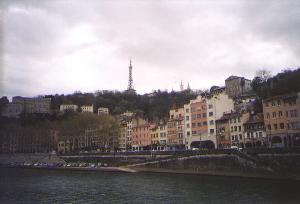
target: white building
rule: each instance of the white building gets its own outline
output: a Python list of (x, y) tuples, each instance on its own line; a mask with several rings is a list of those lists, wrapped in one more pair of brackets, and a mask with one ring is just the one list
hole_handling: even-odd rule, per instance
[(189, 104), (184, 104), (185, 115), (184, 119), (185, 129), (185, 145), (187, 149), (191, 148), (193, 142), (200, 141), (212, 141), (217, 148), (216, 133), (216, 126), (215, 121), (221, 118), (224, 113), (228, 113), (234, 110), (234, 102), (225, 92), (225, 88), (219, 88), (212, 91), (208, 95), (198, 96), (196, 100), (191, 100)]
[(103, 115), (101, 114), (108, 115), (109, 113), (109, 109), (104, 107), (100, 107), (99, 109), (98, 107), (98, 115)]
[(214, 136), (214, 141), (216, 141), (216, 126), (215, 121), (223, 116), (224, 113), (229, 113), (233, 111), (234, 111), (234, 101), (226, 94), (225, 89), (226, 88), (222, 88), (215, 90), (208, 96), (206, 96), (207, 110), (207, 115), (208, 133), (209, 135)]
[(86, 113), (93, 113), (93, 105), (89, 106), (85, 105), (86, 106), (81, 106), (81, 112)]
[(63, 104), (61, 105), (60, 106), (60, 111), (63, 112), (70, 111), (77, 112), (78, 110), (78, 106), (73, 104)]

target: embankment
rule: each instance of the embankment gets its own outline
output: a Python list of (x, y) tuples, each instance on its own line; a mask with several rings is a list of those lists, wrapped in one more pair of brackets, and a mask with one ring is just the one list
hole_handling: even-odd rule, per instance
[(125, 166), (140, 172), (154, 172), (177, 173), (195, 174), (216, 175), (229, 176), (250, 177), (265, 178), (288, 179), (300, 180), (300, 170), (299, 166), (300, 159), (300, 155), (260, 155), (257, 157), (249, 157), (245, 155), (235, 154), (221, 154), (217, 155), (198, 155), (186, 157), (169, 159)]

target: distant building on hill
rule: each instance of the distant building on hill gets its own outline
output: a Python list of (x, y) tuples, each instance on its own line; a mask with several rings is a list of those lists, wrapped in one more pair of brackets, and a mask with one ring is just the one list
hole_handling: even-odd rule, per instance
[(1, 115), (5, 117), (14, 118), (18, 118), (23, 111), (24, 107), (22, 104), (18, 103), (15, 103), (11, 102), (13, 103), (8, 103), (6, 107), (2, 111)]
[(81, 112), (86, 113), (93, 113), (94, 112), (93, 105), (89, 106), (87, 105), (83, 105), (85, 106), (81, 106)]
[(109, 109), (104, 107), (100, 107), (99, 109), (98, 107), (98, 115), (108, 115), (109, 113)]
[(63, 112), (70, 111), (77, 112), (78, 110), (78, 106), (73, 104), (63, 104), (61, 105), (60, 106), (60, 111)]
[(2, 115), (6, 117), (19, 117), (20, 113), (29, 114), (50, 114), (51, 112), (51, 98), (45, 98), (41, 97), (35, 98), (30, 98), (18, 96), (14, 97), (13, 96), (12, 102), (7, 104), (7, 107), (2, 111)]
[(247, 79), (246, 79), (243, 77), (233, 76), (229, 76), (225, 81), (226, 92), (230, 97), (235, 98), (241, 96), (246, 93), (252, 90), (251, 85), (251, 80)]

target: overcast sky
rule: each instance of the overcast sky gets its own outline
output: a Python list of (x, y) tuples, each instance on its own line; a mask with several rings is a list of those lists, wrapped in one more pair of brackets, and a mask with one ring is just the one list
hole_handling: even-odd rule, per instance
[(84, 92), (93, 92), (97, 90), (123, 90), (127, 89), (129, 59), (132, 58), (134, 87), (138, 93), (146, 93), (158, 89), (178, 90), (181, 79), (186, 87), (188, 81), (192, 89), (208, 88), (213, 85), (224, 85), (224, 80), (231, 75), (243, 76), (252, 80), (256, 70), (264, 68), (269, 70), (274, 74), (288, 67), (295, 68), (300, 66), (300, 1), (241, 1), (199, 1), (150, 1), (72, 0), (12, 1), (1, 1), (0, 28), (0, 67), (0, 95), (15, 96), (13, 95), (34, 96), (41, 94), (72, 93), (77, 90)]

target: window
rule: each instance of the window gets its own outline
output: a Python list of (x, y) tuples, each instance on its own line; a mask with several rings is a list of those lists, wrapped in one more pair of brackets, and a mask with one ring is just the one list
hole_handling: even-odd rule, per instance
[(270, 117), (270, 114), (268, 112), (266, 115), (267, 119), (271, 118)]
[(272, 101), (272, 106), (275, 106), (275, 101)]
[(294, 100), (290, 100), (289, 103), (290, 106), (296, 105), (296, 99), (292, 99)]
[(210, 134), (213, 134), (214, 133), (214, 129), (210, 129)]
[(189, 113), (189, 108), (186, 108), (186, 113)]
[(278, 125), (276, 124), (274, 124), (274, 129), (277, 130), (278, 129)]
[(262, 137), (262, 132), (259, 132), (259, 137)]
[(239, 134), (239, 139), (242, 140), (242, 134)]
[(265, 104), (266, 107), (269, 107), (269, 103), (267, 101)]
[(187, 131), (187, 136), (190, 136), (190, 131)]
[(206, 126), (207, 124), (206, 120), (205, 122), (204, 120), (203, 125)]
[(286, 111), (286, 117), (288, 117), (288, 111)]
[(186, 120), (189, 121), (189, 116), (186, 116)]
[(240, 117), (238, 117), (238, 122), (241, 122)]
[(268, 127), (268, 130), (271, 130), (271, 125), (269, 123), (267, 127)]
[(274, 113), (272, 114), (274, 119), (276, 116), (276, 112), (272, 112)]
[(209, 125), (214, 125), (214, 120), (210, 120), (209, 123)]
[(192, 123), (192, 128), (195, 128), (196, 127), (196, 123)]
[(234, 136), (231, 137), (232, 141), (234, 141)]
[(197, 133), (197, 131), (192, 131), (192, 135), (196, 135)]
[(210, 103), (208, 106), (209, 109), (212, 109), (213, 107), (212, 103), (211, 105)]
[(209, 112), (209, 116), (213, 116), (213, 112)]
[(197, 118), (201, 118), (201, 114), (197, 114)]
[(187, 128), (190, 128), (190, 124), (188, 122), (186, 125)]
[(234, 126), (234, 131), (237, 131), (237, 126)]
[(284, 129), (284, 123), (280, 123), (280, 129)]
[(197, 118), (197, 115), (196, 114), (192, 114), (191, 118), (192, 116), (192, 120)]
[(297, 110), (290, 110), (290, 117), (297, 117), (298, 115), (298, 114)]
[(237, 127), (239, 128), (239, 131), (241, 131), (241, 126)]
[(282, 117), (283, 113), (282, 115), (282, 111), (279, 111), (278, 113), (279, 117)]
[(203, 126), (202, 125), (201, 122), (198, 122), (197, 125), (199, 127)]
[(202, 116), (205, 117), (206, 117), (206, 113), (203, 113)]
[(277, 102), (278, 107), (279, 106), (281, 106), (281, 101), (279, 99)]
[(233, 127), (231, 127), (231, 132), (233, 132)]

